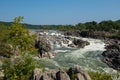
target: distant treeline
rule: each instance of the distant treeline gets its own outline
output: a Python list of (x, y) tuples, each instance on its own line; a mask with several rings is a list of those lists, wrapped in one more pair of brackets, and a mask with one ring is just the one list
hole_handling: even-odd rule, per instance
[[(45, 29), (60, 30), (88, 30), (103, 31), (107, 31), (116, 30), (120, 30), (120, 20), (115, 21), (109, 20), (105, 21), (102, 21), (98, 23), (95, 21), (88, 22), (84, 23), (79, 23), (75, 25), (37, 25), (25, 24), (26, 27), (32, 29)], [(7, 26), (9, 26), (13, 23), (11, 22), (0, 22), (1, 23), (2, 23)]]

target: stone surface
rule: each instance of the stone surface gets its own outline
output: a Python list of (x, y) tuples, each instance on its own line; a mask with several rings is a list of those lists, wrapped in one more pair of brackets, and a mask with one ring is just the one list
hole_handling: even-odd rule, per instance
[(60, 70), (60, 72), (59, 70), (56, 74), (56, 80), (70, 80), (70, 79), (68, 75), (65, 71)]
[(39, 69), (35, 69), (30, 77), (30, 80), (91, 80), (91, 79), (87, 73), (79, 68), (80, 67), (75, 67), (77, 68), (71, 68), (68, 70), (67, 71), (59, 69), (55, 69), (47, 71), (41, 72), (41, 70)]
[(87, 45), (89, 45), (89, 42), (81, 40), (82, 39), (77, 39), (75, 37), (72, 43), (73, 44), (68, 45), (71, 47), (74, 47), (77, 48), (75, 47), (79, 48), (83, 48)]
[(120, 70), (120, 41), (118, 40), (107, 40), (106, 42), (107, 46), (106, 47), (106, 51), (105, 51), (102, 53), (103, 59), (104, 62), (109, 66), (117, 70)]
[(80, 67), (76, 67), (74, 68), (70, 68), (67, 72), (71, 79), (72, 80), (72, 79), (75, 80), (91, 80), (90, 76), (84, 71), (79, 68)]

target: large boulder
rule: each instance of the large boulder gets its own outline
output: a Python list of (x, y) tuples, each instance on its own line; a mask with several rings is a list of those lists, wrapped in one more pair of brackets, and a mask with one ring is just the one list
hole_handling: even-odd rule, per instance
[(73, 44), (75, 45), (79, 48), (83, 48), (87, 45), (89, 45), (89, 42), (81, 40), (82, 39), (75, 39), (74, 37)]

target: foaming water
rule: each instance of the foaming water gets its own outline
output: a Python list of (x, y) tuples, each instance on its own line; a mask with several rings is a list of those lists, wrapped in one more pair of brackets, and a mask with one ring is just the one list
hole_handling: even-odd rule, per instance
[[(56, 55), (55, 53), (55, 58), (51, 59), (44, 59), (46, 60), (42, 63), (46, 66), (44, 67), (51, 68), (57, 68), (61, 67), (63, 68), (67, 68), (75, 66), (79, 66), (83, 69), (88, 70), (96, 71), (109, 73), (113, 79), (114, 80), (120, 80), (120, 73), (119, 73), (115, 70), (111, 68), (109, 68), (106, 64), (102, 62), (102, 58), (101, 54), (102, 54), (104, 50), (105, 52), (105, 45), (104, 41), (97, 39), (86, 38), (76, 37), (71, 36), (71, 38), (76, 38), (81, 39), (85, 41), (87, 41), (91, 44), (89, 45), (88, 45), (83, 48), (73, 48), (67, 47), (67, 45), (73, 43), (69, 40), (68, 44), (65, 44), (61, 41), (61, 43), (60, 45), (57, 41), (56, 44), (53, 44), (54, 38), (52, 39), (51, 43), (54, 47), (55, 51)], [(49, 34), (47, 33), (48, 34), (46, 35), (53, 36), (61, 37), (61, 40), (63, 39), (64, 35), (62, 35), (62, 34), (55, 31), (56, 32), (52, 32), (52, 30)]]

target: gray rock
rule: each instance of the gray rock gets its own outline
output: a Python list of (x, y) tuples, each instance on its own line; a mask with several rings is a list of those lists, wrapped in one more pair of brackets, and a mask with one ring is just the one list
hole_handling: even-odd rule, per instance
[(47, 73), (49, 74), (45, 73), (41, 76), (40, 80), (54, 80), (49, 73)]
[(68, 44), (68, 47), (76, 48), (77, 46), (76, 45), (72, 43), (73, 44)]
[(74, 79), (77, 80), (91, 80), (90, 76), (84, 71), (79, 68), (80, 67), (76, 67), (74, 68), (70, 68), (67, 73), (68, 73), (68, 74), (72, 80)]
[(109, 66), (117, 70), (120, 70), (120, 46), (119, 42), (120, 42), (119, 40), (115, 40), (111, 39), (113, 40), (107, 40), (106, 42), (107, 44), (106, 49), (107, 50), (102, 53), (103, 58), (103, 62), (104, 62)]
[(81, 40), (82, 39), (75, 39), (74, 37), (73, 44), (74, 44), (79, 48), (83, 48), (87, 45), (89, 45), (89, 42)]
[(65, 71), (60, 70), (60, 72), (59, 70), (56, 74), (56, 79), (59, 80), (70, 80), (69, 76), (68, 75)]
[(42, 76), (42, 72), (41, 69), (36, 68), (33, 72), (31, 76), (30, 75), (30, 80), (40, 80), (41, 76)]
[(43, 72), (39, 69), (35, 69), (30, 77), (30, 80), (91, 80), (91, 79), (87, 73), (79, 68), (80, 67), (75, 67), (77, 68), (70, 68), (67, 72), (63, 70), (54, 69), (52, 70), (47, 71), (49, 70)]

